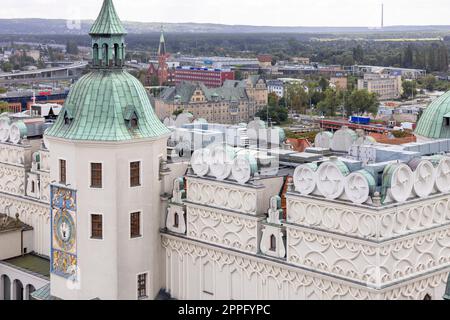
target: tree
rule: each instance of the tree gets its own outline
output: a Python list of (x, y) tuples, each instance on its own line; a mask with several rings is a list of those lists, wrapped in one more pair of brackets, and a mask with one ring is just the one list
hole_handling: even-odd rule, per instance
[(378, 112), (379, 102), (376, 93), (370, 93), (365, 89), (363, 90), (355, 90), (348, 96), (346, 100), (345, 109), (348, 115), (357, 114), (364, 114), (368, 113), (375, 114)]
[(239, 81), (242, 80), (243, 80), (243, 74), (241, 70), (235, 70), (235, 79)]
[(364, 59), (364, 51), (361, 45), (359, 45), (355, 48), (353, 48), (353, 60), (357, 63), (363, 63)]
[(342, 94), (333, 89), (329, 88), (325, 91), (325, 99), (318, 103), (317, 108), (321, 114), (328, 116), (335, 116), (338, 108), (342, 103)]
[(273, 93), (269, 93), (268, 98), (268, 105), (271, 107), (277, 107), (279, 104), (279, 97), (275, 94), (277, 93), (271, 92)]
[(7, 89), (3, 87), (0, 87), (0, 94), (5, 94), (7, 91)]
[(174, 111), (173, 114), (175, 117), (176, 117), (184, 112), (182, 109), (178, 109)]
[(414, 63), (413, 61), (414, 59), (414, 54), (413, 49), (411, 45), (408, 45), (405, 49), (403, 55), (402, 63), (403, 67), (408, 68), (409, 68), (413, 67)]
[(9, 104), (3, 101), (0, 101), (0, 113), (8, 112), (10, 111), (9, 108)]
[(402, 97), (404, 99), (408, 99), (417, 95), (417, 85), (416, 81), (406, 81), (406, 80), (402, 82), (402, 86), (403, 90)]
[(321, 76), (321, 80), (320, 78), (318, 85), (319, 83), (319, 87), (323, 90), (321, 91), (325, 91), (329, 86), (329, 82), (326, 78), (322, 77)]
[(437, 80), (435, 76), (431, 75), (428, 75), (422, 80), (424, 88), (430, 91), (434, 91), (437, 84)]
[(306, 113), (306, 108), (309, 103), (309, 99), (308, 95), (301, 84), (297, 83), (293, 83), (287, 86), (287, 101), (289, 106), (295, 110), (302, 113)]
[(2, 62), (1, 69), (5, 72), (10, 72), (12, 71), (14, 66), (13, 67), (12, 63), (8, 62), (4, 62), (3, 64)]
[(76, 55), (78, 55), (79, 54), (79, 50), (77, 45), (76, 42), (72, 41), (68, 41), (66, 45), (66, 50), (67, 54)]
[(446, 46), (442, 44), (441, 44), (438, 49), (437, 51), (438, 71), (443, 72), (447, 72), (448, 70), (449, 61), (448, 56), (448, 50)]
[(262, 109), (256, 113), (256, 117), (258, 117), (264, 121), (267, 121), (267, 112), (269, 115), (269, 117), (272, 123), (281, 124), (287, 121), (288, 119), (288, 112), (287, 108), (283, 107), (281, 107), (277, 105), (278, 106), (268, 106), (268, 110), (266, 109)]

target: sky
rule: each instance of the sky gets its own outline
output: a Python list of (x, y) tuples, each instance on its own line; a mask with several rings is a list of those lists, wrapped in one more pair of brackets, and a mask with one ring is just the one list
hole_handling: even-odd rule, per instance
[[(253, 25), (260, 26), (345, 26), (378, 27), (381, 23), (381, 2), (385, 5), (385, 26), (402, 25), (450, 25), (450, 0), (444, 0), (269, 0), (113, 0), (120, 17), (124, 21), (175, 23), (186, 22)], [(43, 18), (76, 20), (95, 19), (104, 0), (0, 0), (0, 18)]]

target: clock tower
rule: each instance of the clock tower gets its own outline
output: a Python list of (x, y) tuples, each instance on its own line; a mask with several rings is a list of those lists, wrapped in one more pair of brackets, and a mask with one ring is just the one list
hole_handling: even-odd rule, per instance
[(84, 76), (72, 87), (63, 109), (54, 125), (46, 134), (51, 156), (51, 211), (52, 215), (51, 274), (51, 296), (63, 299), (153, 299), (163, 285), (162, 252), (159, 230), (161, 222), (161, 205), (160, 200), (161, 186), (159, 170), (161, 162), (166, 159), (166, 147), (169, 131), (156, 117), (145, 89), (139, 81), (124, 70), (126, 32), (116, 12), (112, 0), (105, 0), (100, 13), (89, 33), (92, 39), (92, 57), (91, 72)]

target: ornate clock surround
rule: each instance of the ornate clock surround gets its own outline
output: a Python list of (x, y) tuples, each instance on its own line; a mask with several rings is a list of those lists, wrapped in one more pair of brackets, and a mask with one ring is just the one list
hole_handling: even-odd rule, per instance
[(77, 204), (76, 191), (59, 185), (52, 185), (51, 188), (51, 273), (66, 278), (76, 279), (77, 275), (77, 267), (78, 263), (77, 256), (77, 219), (76, 215), (77, 211)]

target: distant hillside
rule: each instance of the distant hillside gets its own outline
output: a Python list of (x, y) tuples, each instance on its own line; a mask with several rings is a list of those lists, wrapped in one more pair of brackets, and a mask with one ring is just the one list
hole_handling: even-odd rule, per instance
[[(382, 30), (363, 27), (282, 27), (260, 26), (228, 25), (192, 23), (152, 23), (130, 22), (123, 22), (129, 34), (144, 34), (158, 32), (162, 24), (167, 32), (182, 33), (353, 33), (382, 32), (450, 32), (450, 26), (397, 26), (387, 27)], [(81, 22), (80, 29), (76, 24), (68, 23), (67, 20), (39, 19), (0, 19), (0, 34), (86, 34), (93, 22), (86, 20)]]

